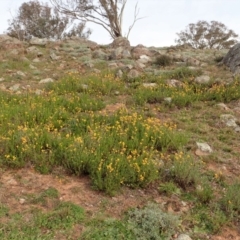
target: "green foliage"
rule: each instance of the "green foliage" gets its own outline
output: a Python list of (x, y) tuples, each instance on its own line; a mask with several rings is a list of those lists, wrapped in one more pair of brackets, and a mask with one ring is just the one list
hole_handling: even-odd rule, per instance
[(210, 182), (202, 180), (201, 181), (202, 183), (197, 186), (196, 191), (196, 193), (195, 191), (198, 201), (199, 201), (204, 204), (206, 204), (210, 202), (213, 198), (214, 197), (213, 194), (213, 190), (211, 186)]
[(236, 218), (238, 221), (240, 218), (239, 219), (240, 213), (240, 190), (239, 192), (240, 187), (240, 183), (238, 182), (237, 182), (230, 185), (227, 187), (223, 197), (221, 198), (220, 202), (223, 209), (226, 213), (226, 214), (232, 218)]
[(135, 240), (136, 238), (132, 231), (131, 231), (126, 223), (126, 222), (121, 221), (113, 219), (107, 219), (103, 221), (95, 221), (91, 224), (89, 229), (84, 232), (80, 238), (80, 239), (85, 240), (113, 240), (117, 239), (122, 240), (126, 239), (131, 240)]
[(66, 232), (72, 229), (74, 225), (83, 223), (84, 217), (84, 210), (80, 207), (71, 203), (67, 202), (62, 202), (54, 209), (44, 213), (39, 210), (34, 209), (27, 213), (27, 218), (24, 214), (16, 213), (8, 216), (5, 221), (0, 223), (0, 238), (4, 240), (10, 239), (14, 240), (41, 239), (45, 240), (49, 240), (53, 239), (56, 233), (61, 230), (64, 237), (68, 237), (69, 233)]
[(185, 30), (180, 32), (181, 33), (177, 33), (178, 37), (179, 38), (175, 41), (180, 45), (185, 44), (197, 49), (225, 49), (229, 48), (238, 42), (237, 39), (238, 35), (232, 30), (229, 30), (223, 23), (216, 21), (206, 22), (208, 21), (198, 21), (198, 22), (194, 24), (192, 23), (187, 26)]
[(167, 195), (167, 196), (171, 196), (173, 194), (179, 195), (181, 192), (179, 188), (178, 188), (174, 182), (170, 181), (171, 182), (166, 182), (161, 184), (158, 189), (160, 193), (163, 193)]
[(85, 23), (73, 24), (71, 18), (61, 15), (58, 11), (56, 7), (51, 8), (46, 4), (41, 3), (38, 1), (30, 1), (22, 4), (19, 8), (17, 14), (13, 19), (9, 21), (9, 27), (7, 30), (7, 34), (20, 40), (27, 40), (31, 37), (60, 39), (64, 37), (79, 36), (79, 37), (88, 38), (91, 32), (88, 28), (88, 32), (84, 32)]
[(152, 239), (155, 240), (163, 240), (171, 239), (171, 235), (175, 232), (178, 226), (179, 222), (177, 217), (173, 215), (166, 213), (161, 210), (157, 204), (150, 203), (142, 209), (134, 209), (128, 213), (128, 223), (130, 228), (133, 232), (138, 240)]
[(41, 214), (37, 215), (35, 220), (37, 225), (44, 228), (51, 229), (68, 229), (72, 228), (74, 224), (83, 222), (84, 216), (84, 209), (70, 202), (62, 202), (55, 208), (53, 212), (48, 213), (44, 214), (40, 213)]
[[(171, 180), (175, 182), (177, 184), (184, 189), (187, 189), (187, 187), (194, 186), (201, 182), (201, 165), (194, 159), (191, 156), (183, 154), (182, 152), (177, 152), (174, 157), (172, 161), (168, 161), (164, 167), (163, 172), (162, 170), (163, 177), (167, 180)], [(169, 171), (165, 171), (166, 167)]]

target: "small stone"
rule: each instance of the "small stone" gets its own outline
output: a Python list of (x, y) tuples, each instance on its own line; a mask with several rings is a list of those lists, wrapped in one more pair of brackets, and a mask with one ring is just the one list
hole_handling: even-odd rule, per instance
[(88, 85), (86, 84), (81, 84), (82, 89), (87, 90), (88, 89)]
[(235, 128), (239, 126), (236, 124), (237, 118), (230, 114), (222, 114), (220, 117), (221, 121), (225, 123), (226, 125), (226, 126), (230, 127), (234, 127)]
[(222, 103), (218, 103), (217, 106), (225, 110), (230, 110), (230, 108), (228, 108), (226, 104)]
[(184, 84), (180, 81), (175, 79), (170, 79), (166, 80), (166, 82), (169, 86), (174, 87), (182, 87), (183, 85)]
[(38, 88), (35, 92), (36, 95), (42, 95), (43, 93), (43, 91), (39, 89)]
[(116, 74), (116, 77), (121, 78), (122, 78), (123, 74), (122, 70), (119, 69)]
[(130, 70), (130, 71), (127, 76), (130, 78), (135, 78), (139, 76), (140, 75), (138, 71), (134, 69)]
[(27, 75), (21, 71), (17, 71), (16, 74), (20, 76), (25, 77)]
[(60, 59), (60, 56), (58, 56), (54, 53), (52, 53), (51, 55), (50, 53), (50, 57), (52, 60), (56, 60)]
[(17, 186), (18, 184), (18, 182), (14, 179), (10, 179), (7, 181), (7, 185), (8, 184), (12, 186)]
[(177, 238), (176, 240), (192, 240), (189, 235), (185, 234), (180, 234)]
[(40, 61), (40, 59), (38, 58), (36, 58), (32, 61), (35, 63), (41, 62)]
[(203, 152), (208, 153), (212, 153), (213, 151), (210, 146), (206, 143), (204, 143), (196, 142), (198, 149)]
[(39, 84), (48, 83), (53, 82), (55, 81), (51, 78), (45, 78), (47, 79), (43, 79), (39, 81)]
[(27, 201), (23, 198), (20, 198), (19, 200), (20, 204), (23, 204)]
[(203, 76), (196, 77), (194, 81), (197, 83), (201, 84), (205, 84), (209, 83), (210, 79), (211, 78), (207, 75), (201, 75)]
[(4, 78), (0, 78), (0, 82), (6, 80)]
[(36, 67), (31, 64), (29, 65), (30, 69), (34, 69), (32, 70), (38, 69)]
[(143, 87), (148, 88), (153, 88), (157, 87), (157, 84), (155, 83), (143, 83)]
[(15, 92), (19, 90), (20, 86), (20, 84), (15, 84), (9, 88), (10, 91), (14, 91)]
[(171, 97), (168, 97), (164, 98), (164, 101), (168, 103), (171, 103), (172, 102), (172, 98)]

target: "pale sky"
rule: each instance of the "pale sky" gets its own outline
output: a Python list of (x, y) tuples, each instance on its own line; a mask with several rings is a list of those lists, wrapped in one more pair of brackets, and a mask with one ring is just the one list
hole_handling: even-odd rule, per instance
[[(154, 46), (158, 47), (165, 46), (170, 46), (175, 44), (174, 40), (177, 38), (176, 32), (177, 33), (184, 29), (190, 23), (195, 23), (200, 20), (204, 20), (209, 21), (213, 20), (221, 22), (227, 26), (228, 28), (233, 30), (240, 36), (240, 16), (239, 12), (240, 6), (240, 0), (137, 0), (128, 0), (125, 11), (123, 29), (126, 34), (128, 30), (128, 26), (132, 23), (135, 4), (138, 2), (138, 6), (140, 10), (139, 17), (146, 17), (136, 23), (129, 37), (130, 42), (132, 46), (139, 44), (142, 44), (146, 46)], [(3, 33), (7, 29), (8, 25), (7, 20), (12, 18), (10, 12), (13, 15), (23, 2), (28, 2), (28, 0), (0, 0), (0, 33)], [(93, 32), (89, 39), (100, 44), (107, 44), (113, 42), (106, 31), (102, 28), (92, 24), (87, 24), (93, 31)], [(49, 0), (42, 0), (39, 2), (49, 2)]]

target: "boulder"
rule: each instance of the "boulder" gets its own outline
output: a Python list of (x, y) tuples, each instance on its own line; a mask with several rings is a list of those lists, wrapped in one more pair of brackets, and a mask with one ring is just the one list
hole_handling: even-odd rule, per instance
[(138, 45), (132, 49), (132, 56), (134, 59), (138, 59), (143, 55), (150, 57), (152, 57), (154, 54), (150, 49), (142, 45)]
[(230, 69), (234, 74), (235, 75), (240, 75), (240, 43), (238, 43), (230, 49), (226, 56), (223, 58), (222, 63), (229, 67)]
[(46, 46), (47, 42), (48, 44), (48, 39), (44, 38), (40, 39), (40, 38), (35, 37), (31, 39), (29, 43), (31, 44), (29, 45), (42, 46)]
[(0, 34), (0, 48), (2, 48), (6, 50), (9, 49), (13, 49), (18, 48), (18, 50), (24, 46), (24, 43), (21, 41), (15, 38), (13, 38), (5, 34)]
[(115, 39), (114, 40), (110, 45), (113, 49), (114, 48), (123, 47), (125, 49), (129, 49), (131, 48), (130, 43), (128, 39), (124, 37), (119, 37)]
[(78, 44), (86, 47), (87, 48), (91, 49), (93, 51), (99, 48), (99, 46), (96, 42), (92, 41), (82, 38), (74, 36), (75, 37), (71, 37), (65, 40), (64, 42), (69, 43), (75, 45), (77, 44), (78, 46)]

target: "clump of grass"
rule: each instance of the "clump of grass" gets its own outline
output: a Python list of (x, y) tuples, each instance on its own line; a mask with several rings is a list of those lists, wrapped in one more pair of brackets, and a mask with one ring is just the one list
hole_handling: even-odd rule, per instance
[(181, 152), (182, 151), (175, 153), (173, 159), (168, 161), (163, 168), (162, 173), (162, 178), (169, 181), (170, 180), (176, 183), (177, 185), (185, 190), (189, 187), (196, 187), (197, 184), (201, 182), (201, 168), (200, 164), (193, 159), (190, 155), (186, 155)]
[(40, 239), (49, 240), (53, 239), (59, 233), (61, 233), (61, 236), (65, 239), (69, 238), (74, 226), (78, 224), (82, 224), (84, 220), (85, 216), (84, 210), (79, 206), (69, 202), (62, 202), (52, 209), (48, 209), (48, 213), (44, 213), (38, 209), (32, 209), (29, 211), (27, 210), (23, 212), (19, 213), (15, 213), (7, 216), (3, 222), (0, 222), (0, 238), (4, 240), (11, 239), (29, 239), (30, 236), (32, 240), (33, 239)]
[(134, 209), (128, 212), (128, 222), (129, 226), (132, 230), (136, 237), (136, 239), (142, 240), (147, 239), (153, 239), (157, 240), (166, 239), (171, 239), (171, 235), (175, 232), (178, 226), (179, 222), (178, 218), (171, 214), (163, 212), (161, 208), (156, 204), (150, 203), (142, 209)]
[(183, 218), (183, 222), (185, 221), (190, 223), (194, 225), (194, 229), (196, 233), (198, 232), (202, 232), (214, 234), (218, 232), (227, 221), (226, 215), (224, 213), (219, 207), (217, 204), (212, 204), (208, 206), (201, 204), (202, 205), (197, 205), (191, 210), (190, 215), (184, 216)]
[(178, 187), (174, 182), (170, 181), (171, 182), (166, 182), (161, 184), (158, 189), (160, 193), (163, 193), (167, 195), (167, 196), (171, 196), (173, 194), (179, 195), (181, 192), (181, 191)]
[(226, 214), (233, 219), (235, 219), (239, 220), (240, 218), (240, 193), (239, 191), (240, 187), (240, 183), (238, 182), (228, 186), (225, 191), (224, 195), (220, 201), (222, 207)]
[(121, 221), (114, 219), (107, 219), (103, 220), (95, 220), (91, 222), (90, 223), (89, 229), (88, 229), (81, 235), (80, 239), (89, 240), (100, 240), (119, 239), (124, 239), (135, 240), (136, 238), (133, 232), (129, 229), (128, 225), (125, 221)]
[(169, 56), (165, 55), (160, 55), (162, 56), (157, 57), (155, 63), (156, 65), (164, 67), (166, 66), (170, 66), (172, 64), (172, 60)]

